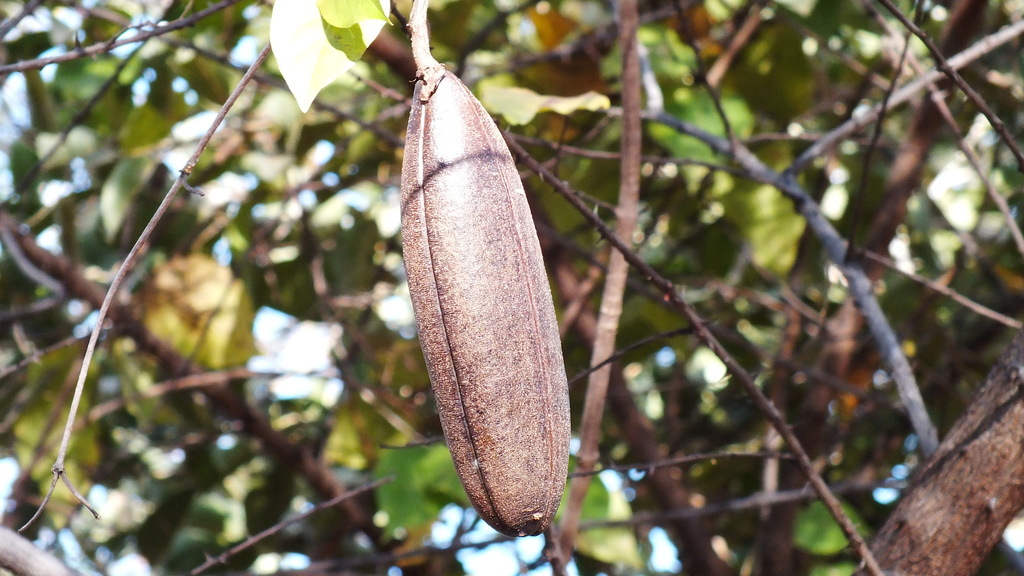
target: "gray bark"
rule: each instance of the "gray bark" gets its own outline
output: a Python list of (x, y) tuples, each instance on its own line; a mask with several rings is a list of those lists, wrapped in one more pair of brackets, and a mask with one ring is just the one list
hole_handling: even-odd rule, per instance
[(52, 555), (36, 546), (30, 541), (17, 533), (5, 527), (0, 527), (0, 566), (12, 572), (17, 576), (78, 576), (77, 572), (73, 571)]

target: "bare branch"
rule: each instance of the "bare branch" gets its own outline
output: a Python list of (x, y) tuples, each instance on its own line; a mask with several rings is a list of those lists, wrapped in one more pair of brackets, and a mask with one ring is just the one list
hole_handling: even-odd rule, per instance
[(907, 271), (902, 269), (889, 259), (873, 252), (864, 252), (865, 257), (873, 261), (877, 262), (906, 277), (925, 286), (931, 290), (948, 297), (959, 304), (980, 315), (996, 321), (1012, 329), (1019, 330), (1024, 326), (1021, 322), (998, 312), (966, 297), (949, 287), (913, 272)]
[(30, 60), (26, 60), (5, 66), (0, 66), (0, 79), (13, 72), (22, 72), (28, 70), (39, 69), (50, 64), (59, 63), (103, 54), (121, 46), (136, 43), (177, 30), (190, 27), (200, 20), (239, 2), (241, 0), (223, 0), (191, 15), (161, 26), (155, 26), (149, 30), (140, 33), (125, 39), (114, 38), (85, 47), (77, 47), (62, 54)]
[[(629, 246), (638, 221), (641, 168), (642, 134), (641, 107), (641, 76), (638, 46), (638, 8), (636, 0), (619, 0), (620, 45), (622, 53), (622, 131), (620, 147), (622, 153), (615, 236), (623, 244)], [(623, 255), (613, 251), (610, 256), (597, 324), (597, 331), (591, 354), (591, 367), (579, 435), (580, 448), (577, 454), (577, 471), (585, 474), (593, 470), (599, 457), (598, 447), (611, 367), (604, 364), (607, 358), (613, 356), (629, 266)], [(558, 537), (562, 563), (566, 564), (574, 548), (584, 498), (591, 481), (590, 475), (573, 477), (569, 484), (568, 495)]]
[(1004, 122), (999, 118), (995, 114), (980, 95), (963, 79), (952, 64), (952, 60), (947, 60), (940, 49), (931, 38), (903, 13), (889, 0), (877, 0), (888, 10), (911, 32), (923, 42), (937, 63), (938, 70), (951, 79), (986, 118), (994, 129), (1000, 136), (1018, 162), (1018, 170), (1024, 173), (1024, 152), (1017, 146), (1014, 135), (1010, 134)]
[(801, 214), (824, 247), (829, 258), (843, 274), (847, 281), (849, 293), (865, 318), (881, 355), (889, 365), (901, 399), (906, 407), (913, 427), (919, 438), (922, 452), (930, 456), (938, 444), (937, 433), (930, 420), (911, 368), (898, 339), (874, 295), (872, 284), (859, 263), (848, 257), (847, 244), (824, 215), (815, 201), (797, 182), (790, 169), (781, 175), (767, 167), (750, 150), (738, 143), (731, 144), (724, 139), (710, 134), (666, 114), (653, 119), (670, 126), (683, 133), (696, 137), (720, 154), (731, 155), (755, 179), (774, 186), (794, 203), (796, 211)]
[(623, 464), (604, 466), (599, 469), (586, 472), (574, 472), (569, 476), (595, 475), (605, 471), (612, 471), (625, 472), (634, 471), (645, 472), (663, 467), (685, 465), (709, 460), (713, 461), (731, 459), (791, 459), (792, 456), (776, 452), (760, 452), (756, 453), (742, 452), (726, 452), (721, 452), (693, 454), (668, 458), (658, 461), (629, 464)]
[(278, 523), (248, 538), (241, 543), (230, 548), (223, 553), (209, 559), (201, 565), (189, 572), (189, 576), (195, 576), (202, 573), (216, 565), (225, 563), (232, 556), (279, 532), (290, 525), (303, 520), (321, 511), (335, 506), (343, 501), (373, 490), (393, 480), (393, 477), (387, 477), (343, 493), (327, 501), (320, 503), (301, 513), (284, 521)]
[(77, 576), (78, 572), (73, 571), (52, 555), (36, 546), (30, 541), (10, 529), (0, 526), (0, 567), (7, 569), (17, 576)]
[(964, 414), (955, 424), (933, 457), (919, 470), (909, 491), (899, 503), (875, 538), (873, 547), (885, 566), (895, 574), (943, 574), (949, 576), (967, 576), (975, 574), (992, 549), (1001, 539), (1003, 531), (1024, 505), (1024, 445), (1020, 441), (1020, 432), (1024, 426), (1024, 333), (1018, 333), (991, 371)]
[[(802, 153), (787, 170), (787, 174), (794, 174), (800, 171), (813, 160), (829, 152), (851, 135), (870, 125), (882, 111), (882, 105), (877, 105), (869, 110), (852, 118), (829, 132)], [(1021, 19), (980, 40), (971, 46), (946, 61), (947, 68), (958, 71), (1003, 45), (1008, 43), (1024, 34), (1024, 19)], [(945, 76), (944, 71), (934, 69), (897, 90), (889, 100), (888, 107), (892, 108), (909, 101), (919, 93)]]
[[(872, 575), (881, 576), (882, 572), (863, 538), (813, 465), (808, 455), (778, 410), (759, 388), (750, 374), (739, 365), (708, 329), (701, 318), (670, 281), (663, 277), (616, 236), (580, 199), (576, 191), (563, 182), (531, 156), (511, 138), (505, 139), (520, 160), (547, 182), (561, 195), (568, 200), (625, 259), (664, 293), (666, 298), (681, 315), (688, 320), (696, 335), (723, 363), (727, 369), (794, 452), (798, 463), (813, 488), (843, 531), (855, 551), (865, 563)], [(759, 168), (751, 173), (766, 175), (772, 172), (738, 144), (737, 153), (745, 152)], [(867, 292), (885, 326), (891, 332), (874, 297)], [(707, 135), (725, 148), (724, 152), (728, 154), (728, 144), (719, 138)], [(704, 132), (673, 119), (673, 123), (686, 126), (691, 132)], [(801, 188), (800, 191), (809, 204), (816, 206)], [(831, 229), (830, 225), (818, 211), (817, 216)], [(842, 244), (833, 228), (832, 232), (841, 249)]]
[(228, 98), (200, 141), (195, 152), (189, 160), (132, 248), (129, 252), (110, 285), (98, 312), (95, 326), (90, 336), (69, 411), (58, 455), (53, 468), (55, 478), (61, 477), (73, 494), (98, 518), (98, 515), (72, 485), (65, 472), (65, 460), (77, 412), (94, 352), (104, 325), (107, 314), (122, 282), (138, 257), (148, 248), (151, 237), (159, 221), (169, 209), (172, 201), (195, 166), (219, 125), (270, 52), (269, 44), (262, 51)]

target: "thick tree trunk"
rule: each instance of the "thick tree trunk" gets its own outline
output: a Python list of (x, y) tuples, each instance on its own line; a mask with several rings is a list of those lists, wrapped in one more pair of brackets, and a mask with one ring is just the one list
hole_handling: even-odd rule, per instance
[(880, 564), (890, 573), (905, 576), (967, 576), (975, 573), (1000, 539), (1005, 528), (1024, 506), (1024, 335), (1018, 334), (992, 370), (966, 412), (957, 422), (934, 455), (917, 474), (908, 493), (900, 502), (872, 543), (872, 548)]

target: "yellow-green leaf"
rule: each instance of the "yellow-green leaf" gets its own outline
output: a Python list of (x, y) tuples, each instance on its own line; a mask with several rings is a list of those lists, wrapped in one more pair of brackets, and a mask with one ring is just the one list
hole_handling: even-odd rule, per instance
[(539, 94), (526, 88), (488, 85), (482, 88), (481, 101), (490, 112), (501, 115), (509, 124), (520, 125), (530, 122), (539, 112), (551, 111), (564, 115), (568, 115), (578, 110), (603, 110), (610, 107), (610, 100), (604, 95), (591, 91), (572, 97), (563, 97)]
[(730, 177), (723, 175), (716, 179), (715, 194), (725, 208), (725, 217), (736, 226), (750, 244), (754, 262), (778, 274), (785, 274), (794, 262), (799, 242), (806, 224), (803, 218), (793, 210), (792, 203), (770, 186), (749, 187), (736, 182)]
[[(318, 92), (352, 67), (387, 22), (380, 19), (364, 20), (347, 29), (340, 29), (325, 22), (317, 6), (317, 0), (289, 0), (275, 2), (271, 18), (271, 44), (283, 77), (303, 112), (307, 111)], [(336, 30), (347, 30), (343, 41)], [(329, 38), (328, 29), (333, 30)]]
[(157, 336), (167, 341), (182, 354), (209, 368), (216, 369), (243, 365), (255, 352), (252, 328), (254, 313), (250, 297), (241, 281), (234, 277), (230, 268), (221, 265), (207, 255), (194, 254), (183, 257), (177, 257), (155, 268), (139, 294), (137, 303), (142, 307), (144, 324)]
[(389, 23), (388, 14), (390, 4), (379, 0), (317, 0), (317, 5), (323, 20), (332, 26), (339, 28), (351, 28), (364, 21), (371, 20), (382, 20)]
[[(822, 502), (814, 502), (798, 514), (794, 531), (794, 542), (796, 546), (812, 554), (826, 556), (836, 554), (850, 546), (843, 531)], [(864, 526), (863, 522), (854, 509), (844, 503), (843, 510), (857, 526)], [(859, 530), (863, 536), (863, 530)]]

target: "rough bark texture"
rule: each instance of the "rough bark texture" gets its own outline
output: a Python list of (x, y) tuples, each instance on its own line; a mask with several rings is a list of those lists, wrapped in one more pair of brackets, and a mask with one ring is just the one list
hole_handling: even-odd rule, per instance
[[(883, 199), (873, 215), (864, 248), (885, 254), (897, 228), (904, 221), (908, 199), (920, 186), (928, 155), (943, 127), (940, 111), (929, 97), (920, 102), (906, 137), (891, 165)], [(820, 370), (844, 380), (850, 380), (851, 369), (867, 363), (857, 360), (858, 338), (863, 328), (864, 320), (853, 301), (849, 298), (827, 322), (826, 338), (818, 364)], [(796, 569), (792, 543), (792, 536), (798, 505), (776, 507), (771, 510), (759, 537), (761, 562), (758, 568), (758, 576), (789, 576)], [(820, 455), (826, 435), (824, 431), (828, 415), (828, 405), (835, 395), (829, 390), (819, 387), (810, 391), (803, 401), (795, 429), (800, 440), (811, 456)], [(953, 54), (965, 48), (980, 29), (987, 0), (961, 0), (953, 6), (941, 43), (944, 54)], [(803, 484), (805, 477), (794, 464), (782, 464), (779, 489), (792, 489)], [(865, 271), (872, 280), (880, 279), (884, 267), (867, 260), (864, 264)]]
[(1002, 355), (967, 410), (946, 437), (936, 453), (918, 473), (910, 489), (875, 538), (872, 548), (883, 569), (899, 575), (964, 576), (974, 574), (1000, 539), (1004, 529), (1024, 506), (1024, 332), (1020, 332)]
[(568, 392), (556, 317), (538, 240), (519, 174), (500, 132), (480, 103), (453, 73), (447, 72), (427, 102), (422, 101), (423, 83), (416, 86), (408, 129), (402, 179), (402, 248), (414, 312), (444, 434), (462, 484), (480, 516), (498, 531), (511, 536), (535, 535), (547, 528), (556, 513), (565, 486), (571, 433)]

